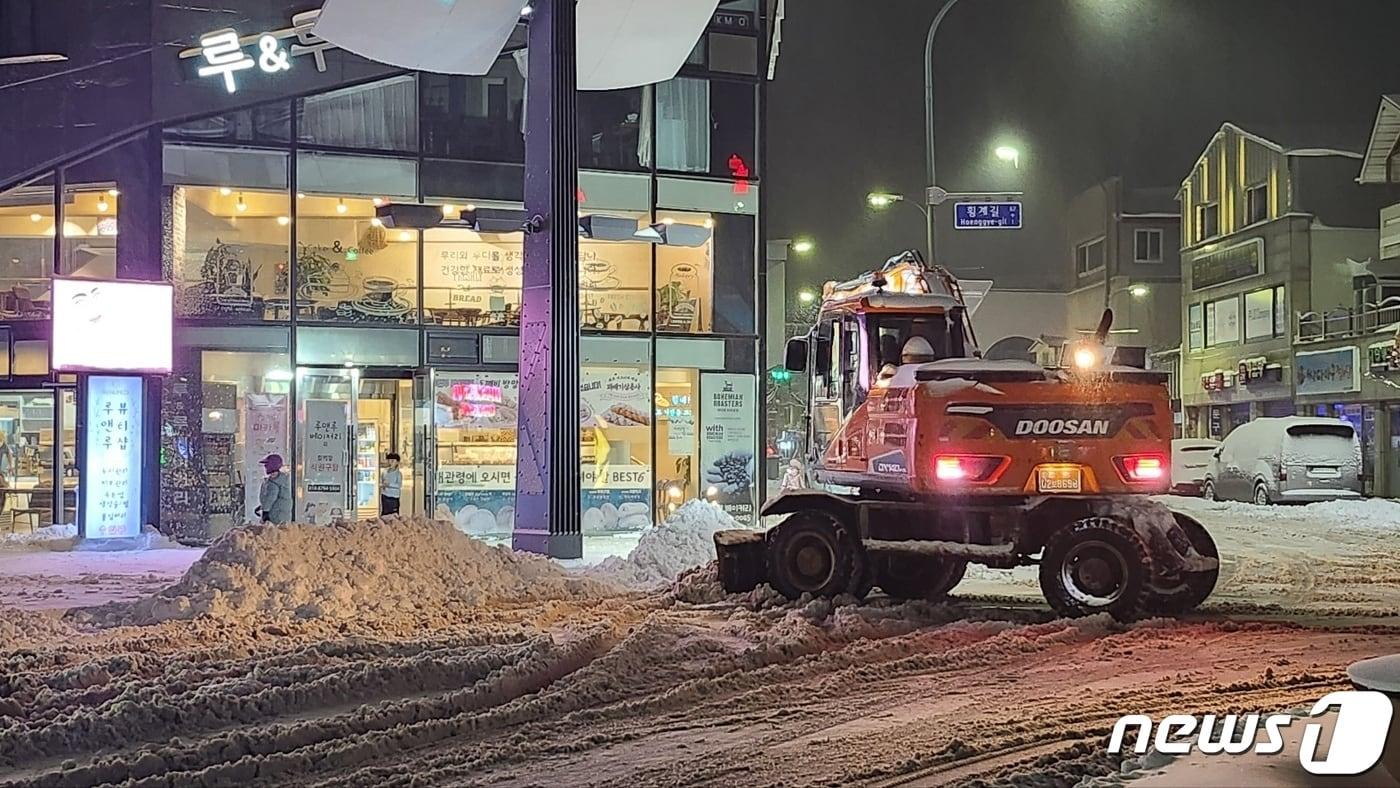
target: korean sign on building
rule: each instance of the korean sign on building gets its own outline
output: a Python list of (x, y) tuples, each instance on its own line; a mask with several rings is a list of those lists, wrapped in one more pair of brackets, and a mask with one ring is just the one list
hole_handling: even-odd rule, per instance
[(144, 383), (142, 378), (134, 376), (94, 376), (88, 378), (86, 409), (86, 463), (82, 487), (82, 514), (85, 537), (92, 539), (135, 537), (141, 534), (141, 493), (143, 485), (143, 423)]
[(179, 52), (179, 59), (200, 59), (196, 73), (202, 78), (219, 78), (229, 94), (237, 92), (240, 75), (254, 68), (264, 74), (272, 75), (291, 70), (294, 57), (311, 56), (317, 70), (323, 73), (328, 69), (324, 52), (335, 48), (333, 44), (313, 34), (312, 29), (320, 13), (318, 8), (293, 15), (288, 27), (251, 35), (241, 35), (231, 27), (203, 34), (198, 45)]
[(1360, 386), (1359, 349), (1353, 345), (1329, 350), (1301, 352), (1296, 354), (1296, 394), (1302, 396), (1348, 393), (1358, 391)]

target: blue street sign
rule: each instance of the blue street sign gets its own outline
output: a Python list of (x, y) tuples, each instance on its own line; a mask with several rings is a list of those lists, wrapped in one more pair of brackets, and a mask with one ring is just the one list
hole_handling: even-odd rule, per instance
[(955, 229), (1020, 229), (1022, 225), (1021, 202), (957, 202), (954, 207)]

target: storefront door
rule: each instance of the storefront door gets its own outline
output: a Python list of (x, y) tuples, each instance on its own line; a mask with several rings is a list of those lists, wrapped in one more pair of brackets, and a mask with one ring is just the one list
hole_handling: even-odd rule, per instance
[(415, 416), (423, 410), (415, 400), (412, 372), (303, 367), (297, 369), (297, 512), (303, 521), (321, 523), (377, 517), (383, 511), (386, 476), (392, 457), (396, 455), (401, 483), (398, 513), (407, 516), (422, 512), (422, 476), (414, 474), (421, 448), (415, 445)]

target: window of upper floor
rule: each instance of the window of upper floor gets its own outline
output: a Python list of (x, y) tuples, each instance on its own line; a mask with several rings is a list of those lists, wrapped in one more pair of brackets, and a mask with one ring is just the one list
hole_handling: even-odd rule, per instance
[(1134, 233), (1134, 261), (1141, 263), (1161, 263), (1163, 258), (1162, 251), (1163, 233), (1162, 229), (1137, 229)]
[(1192, 242), (1201, 242), (1220, 235), (1220, 208), (1219, 203), (1204, 203), (1196, 206), (1195, 237)]
[(1076, 274), (1081, 277), (1105, 267), (1105, 239), (1101, 237), (1090, 241), (1079, 244), (1076, 248), (1075, 256)]
[(1264, 221), (1268, 218), (1268, 183), (1262, 183), (1247, 188), (1245, 194), (1245, 204), (1246, 212), (1244, 224), (1249, 225)]

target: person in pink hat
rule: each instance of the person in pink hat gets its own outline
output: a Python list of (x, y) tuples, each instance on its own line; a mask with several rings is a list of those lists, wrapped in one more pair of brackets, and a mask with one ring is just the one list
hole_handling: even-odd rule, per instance
[(283, 469), (283, 458), (274, 452), (260, 461), (267, 472), (260, 489), (259, 506), (256, 511), (264, 523), (286, 523), (291, 521), (294, 508), (290, 477)]

